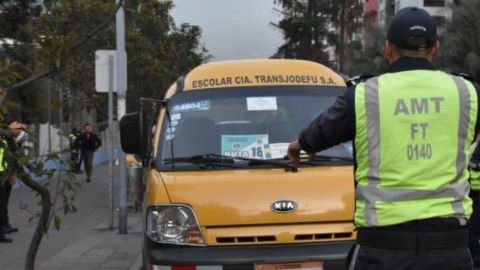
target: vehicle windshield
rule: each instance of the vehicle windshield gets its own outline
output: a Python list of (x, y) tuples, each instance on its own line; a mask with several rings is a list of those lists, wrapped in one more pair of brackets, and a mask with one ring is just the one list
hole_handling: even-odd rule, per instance
[[(163, 123), (159, 146), (157, 163), (161, 170), (172, 170), (172, 163), (166, 161), (175, 158), (186, 158), (198, 155), (214, 154), (232, 157), (238, 157), (268, 160), (273, 159), (281, 159), (286, 155), (289, 142), (297, 140), (301, 131), (309, 125), (320, 113), (333, 104), (336, 97), (343, 93), (344, 88), (336, 87), (314, 86), (266, 86), (262, 87), (244, 87), (190, 91), (174, 95), (168, 102), (168, 106), (171, 123), (166, 115)], [(352, 158), (352, 147), (350, 142), (336, 146), (320, 153), (320, 155), (348, 158)], [(195, 169), (195, 165), (187, 162), (175, 162), (174, 170)], [(247, 162), (238, 161), (248, 167)]]

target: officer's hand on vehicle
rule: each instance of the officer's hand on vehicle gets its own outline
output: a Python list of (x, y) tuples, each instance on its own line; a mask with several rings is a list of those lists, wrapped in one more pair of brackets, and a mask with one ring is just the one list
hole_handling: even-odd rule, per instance
[(287, 152), (288, 157), (293, 164), (298, 167), (300, 167), (300, 158), (301, 148), (300, 144), (297, 139), (297, 141), (291, 142), (288, 148), (288, 154)]
[[(295, 142), (290, 143), (287, 155), (290, 160), (296, 167), (300, 167), (301, 157), (301, 151), (302, 151), (300, 143), (297, 141), (293, 141)], [(316, 157), (316, 153), (309, 153), (309, 161), (314, 161)]]

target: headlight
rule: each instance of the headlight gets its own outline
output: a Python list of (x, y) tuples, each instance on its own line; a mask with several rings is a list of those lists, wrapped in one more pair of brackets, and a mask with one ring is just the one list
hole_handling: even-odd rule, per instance
[(146, 232), (152, 240), (162, 243), (180, 244), (187, 245), (205, 245), (205, 241), (197, 220), (191, 208), (186, 206), (171, 205), (173, 206), (153, 206), (149, 208), (147, 213)]

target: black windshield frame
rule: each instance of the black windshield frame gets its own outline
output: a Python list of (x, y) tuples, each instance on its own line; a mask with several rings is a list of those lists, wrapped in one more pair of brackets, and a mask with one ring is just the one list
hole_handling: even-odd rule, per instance
[[(201, 100), (207, 98), (211, 100), (215, 99), (234, 98), (244, 98), (249, 96), (260, 97), (269, 97), (273, 95), (280, 96), (310, 96), (331, 97), (333, 100), (345, 92), (346, 87), (330, 86), (256, 86), (254, 87), (241, 87), (221, 88), (187, 91), (176, 94), (169, 99), (168, 106), (171, 116), (173, 104), (178, 104)], [(175, 165), (173, 170), (171, 164), (166, 164), (163, 162), (164, 144), (165, 138), (167, 134), (166, 130), (169, 128), (169, 122), (167, 118), (167, 114), (165, 114), (161, 122), (162, 127), (158, 145), (156, 150), (155, 167), (158, 171), (200, 171), (203, 170), (193, 164), (182, 164), (182, 166)], [(249, 167), (245, 164), (245, 169), (274, 168), (270, 165)], [(344, 162), (339, 162), (335, 161), (327, 165), (338, 166), (344, 166), (349, 165)], [(231, 168), (218, 168), (222, 170), (236, 170)], [(319, 108), (318, 113), (319, 114), (326, 108)], [(297, 131), (300, 135), (301, 130)]]

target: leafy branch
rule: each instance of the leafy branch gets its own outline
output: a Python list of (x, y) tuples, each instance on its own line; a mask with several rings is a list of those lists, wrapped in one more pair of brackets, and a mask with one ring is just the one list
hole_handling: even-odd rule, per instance
[(70, 49), (56, 62), (54, 66), (46, 70), (40, 72), (34, 75), (29, 78), (22, 81), (14, 84), (7, 88), (3, 89), (2, 98), (0, 101), (0, 108), (1, 108), (6, 99), (9, 92), (27, 85), (44, 77), (49, 76), (57, 71), (60, 67), (64, 65), (67, 59), (83, 45), (101, 31), (105, 29), (115, 16), (118, 10), (123, 6), (124, 0), (120, 0), (115, 9), (109, 16), (109, 17), (100, 24), (81, 39), (72, 45)]

